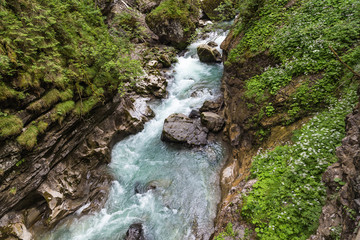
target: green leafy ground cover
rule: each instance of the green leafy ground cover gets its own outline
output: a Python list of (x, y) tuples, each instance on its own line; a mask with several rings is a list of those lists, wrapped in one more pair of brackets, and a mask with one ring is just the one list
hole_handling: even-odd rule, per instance
[(345, 135), (345, 125), (344, 118), (353, 108), (358, 99), (356, 92), (357, 87), (351, 86), (339, 101), (333, 99), (330, 107), (314, 117), (295, 134), (292, 145), (279, 146), (272, 150), (256, 156), (253, 160), (250, 177), (258, 179), (249, 195), (244, 199), (245, 203), (242, 207), (242, 214), (248, 221), (254, 225), (259, 239), (269, 240), (274, 239), (307, 239), (317, 229), (319, 216), (326, 197), (325, 187), (321, 181), (321, 177), (326, 168), (337, 160), (334, 149), (341, 144), (341, 140)]
[(336, 93), (340, 86), (350, 84), (344, 80), (349, 80), (353, 76), (342, 77), (350, 72), (338, 61), (328, 47), (333, 47), (343, 60), (357, 71), (360, 71), (360, 65), (358, 61), (360, 54), (359, 40), (360, 32), (360, 2), (356, 0), (341, 1), (337, 0), (307, 0), (295, 1), (295, 5), (285, 7), (289, 1), (267, 0), (269, 1), (249, 0), (244, 2), (240, 12), (243, 16), (234, 29), (235, 34), (245, 33), (238, 45), (230, 52), (227, 64), (234, 64), (258, 53), (267, 51), (281, 62), (273, 67), (268, 67), (262, 74), (257, 75), (246, 81), (246, 98), (254, 100), (257, 104), (261, 105), (279, 92), (279, 90), (287, 85), (295, 78), (299, 76), (312, 76), (318, 74), (317, 79), (303, 81), (287, 102), (286, 106), (275, 111), (285, 111), (293, 120), (308, 112), (315, 111), (329, 103), (328, 99)]
[[(2, 0), (0, 4), (0, 102), (0, 111), (10, 113), (7, 117), (0, 117), (0, 129), (1, 137), (9, 137), (18, 135), (24, 124), (16, 116), (17, 112), (26, 109), (35, 114), (41, 114), (45, 111), (56, 112), (51, 117), (51, 121), (61, 123), (64, 117), (72, 111), (76, 114), (83, 115), (90, 111), (96, 104), (103, 101), (105, 95), (112, 94), (124, 86), (124, 82), (130, 82), (141, 70), (140, 63), (130, 59), (130, 51), (131, 47), (129, 40), (126, 36), (114, 36), (110, 35), (100, 10), (95, 7), (94, 1), (90, 0), (79, 1), (73, 0), (36, 0), (32, 1), (14, 0)], [(30, 149), (35, 145), (37, 136), (43, 131), (38, 131), (37, 126), (29, 124), (22, 136), (18, 138), (18, 142)], [(28, 99), (32, 96), (37, 96), (28, 106)], [(15, 119), (14, 123), (9, 123), (10, 116)]]

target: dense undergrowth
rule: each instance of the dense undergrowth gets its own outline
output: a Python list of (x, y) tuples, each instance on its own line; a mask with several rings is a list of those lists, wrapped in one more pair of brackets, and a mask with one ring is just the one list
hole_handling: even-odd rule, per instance
[(321, 181), (322, 175), (329, 165), (336, 162), (335, 148), (341, 144), (341, 140), (345, 135), (345, 117), (353, 108), (358, 99), (356, 92), (357, 87), (352, 86), (345, 92), (340, 100), (334, 100), (328, 109), (316, 115), (294, 135), (293, 140), (294, 144), (290, 145), (278, 146), (274, 150), (263, 153), (254, 158), (251, 170), (251, 177), (258, 180), (253, 187), (253, 191), (245, 199), (245, 203), (242, 209), (242, 215), (255, 225), (259, 239), (306, 239), (317, 229), (318, 221), (326, 195), (325, 187)]
[[(0, 1), (0, 130), (0, 138), (12, 137), (22, 133), (17, 139), (19, 143), (31, 150), (35, 145), (38, 135), (46, 131), (47, 127), (53, 123), (61, 123), (66, 115), (70, 114), (83, 115), (90, 111), (96, 104), (104, 100), (107, 94), (113, 93), (123, 86), (125, 82), (131, 81), (141, 71), (139, 63), (130, 59), (129, 54), (130, 47), (128, 38), (110, 35), (101, 13), (95, 6), (92, 0), (77, 1), (73, 0), (46, 0), (25, 1), (21, 0)], [(38, 117), (29, 123), (22, 121), (20, 117), (22, 110)], [(25, 124), (25, 131), (21, 132)]]
[(353, 0), (340, 1), (334, 0), (302, 0), (298, 1), (276, 0), (251, 0), (244, 3), (241, 10), (242, 16), (234, 28), (234, 35), (244, 34), (239, 43), (230, 53), (226, 64), (230, 65), (242, 61), (261, 52), (267, 52), (278, 60), (279, 64), (267, 68), (262, 74), (257, 75), (246, 81), (246, 97), (265, 112), (265, 106), (285, 87), (289, 84), (293, 84), (297, 88), (287, 99), (285, 106), (274, 106), (273, 114), (283, 112), (287, 114), (288, 123), (308, 113), (319, 109), (329, 103), (328, 98), (336, 93), (341, 85), (348, 84), (341, 81), (342, 76), (349, 72), (335, 57), (329, 48), (330, 45), (348, 65), (359, 71), (360, 67), (358, 60), (360, 56), (360, 22), (359, 1)]

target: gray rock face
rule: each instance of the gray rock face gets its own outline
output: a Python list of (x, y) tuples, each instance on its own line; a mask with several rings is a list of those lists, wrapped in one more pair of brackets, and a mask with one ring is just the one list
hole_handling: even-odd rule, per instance
[(161, 138), (164, 141), (180, 143), (185, 143), (191, 146), (196, 146), (203, 145), (207, 144), (208, 129), (202, 126), (199, 119), (191, 119), (183, 114), (173, 114), (165, 119), (162, 133)]
[(222, 61), (220, 52), (216, 49), (206, 44), (202, 44), (197, 47), (197, 53), (201, 62), (209, 62), (207, 63), (214, 62), (220, 62)]
[[(13, 140), (0, 145), (0, 170), (5, 166), (4, 171), (0, 173), (0, 232), (9, 235), (0, 235), (0, 237), (28, 235), (26, 228), (30, 228), (34, 225), (39, 225), (51, 228), (62, 219), (78, 210), (81, 206), (90, 203), (82, 212), (86, 213), (95, 211), (103, 206), (107, 197), (112, 179), (105, 166), (110, 162), (110, 152), (113, 144), (125, 137), (141, 130), (144, 123), (152, 114), (147, 107), (146, 101), (139, 97), (130, 98), (117, 96), (112, 99), (108, 99), (106, 103), (100, 107), (94, 109), (90, 117), (83, 116), (86, 120), (86, 125), (80, 117), (69, 115), (62, 127), (57, 125), (50, 128), (38, 143), (38, 147), (32, 152), (21, 152)], [(7, 233), (2, 230), (10, 228), (14, 229)], [(26, 160), (20, 162), (21, 158)]]
[(223, 128), (224, 124), (224, 118), (217, 114), (212, 112), (202, 112), (201, 115), (201, 120), (202, 124), (206, 126), (209, 130), (214, 132), (218, 132)]
[(145, 240), (142, 225), (141, 223), (135, 223), (131, 225), (126, 233), (126, 235), (125, 240)]

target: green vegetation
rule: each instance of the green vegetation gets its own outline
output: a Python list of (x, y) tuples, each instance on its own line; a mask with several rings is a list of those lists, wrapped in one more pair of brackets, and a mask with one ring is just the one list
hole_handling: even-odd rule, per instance
[[(196, 27), (195, 22), (199, 13), (199, 2), (196, 0), (165, 0), (160, 3), (160, 5), (149, 13), (146, 17), (146, 21), (150, 28), (153, 30), (158, 28), (157, 24), (165, 21), (174, 22), (174, 21), (180, 23), (182, 29), (184, 33), (184, 36), (187, 36), (187, 39), (190, 39), (191, 35), (194, 31)], [(179, 43), (177, 47), (183, 50), (186, 46), (186, 43)], [(174, 33), (168, 32), (169, 35)], [(160, 33), (160, 35), (164, 35), (164, 33)]]
[(360, 67), (358, 60), (360, 56), (359, 36), (360, 32), (360, 6), (359, 1), (353, 0), (340, 1), (334, 0), (306, 0), (296, 1), (293, 6), (285, 6), (290, 1), (284, 0), (267, 0), (246, 0), (240, 10), (241, 18), (234, 28), (235, 35), (244, 34), (239, 43), (230, 53), (227, 64), (235, 64), (262, 52), (267, 51), (278, 60), (278, 64), (267, 68), (262, 74), (257, 75), (246, 81), (246, 97), (260, 105), (266, 105), (279, 91), (297, 78), (302, 77), (294, 92), (289, 97), (281, 110), (288, 113), (289, 117), (293, 120), (307, 113), (315, 111), (330, 103), (329, 99), (337, 92), (342, 85), (348, 85), (353, 76), (335, 57), (328, 47), (333, 47), (343, 61), (358, 71)]
[[(357, 86), (350, 86), (339, 101), (333, 99), (331, 107), (315, 116), (293, 136), (294, 145), (277, 146), (274, 150), (263, 153), (255, 157), (251, 170), (251, 177), (258, 179), (249, 195), (244, 199), (245, 203), (242, 209), (242, 215), (251, 223), (255, 225), (258, 238), (267, 240), (274, 239), (306, 239), (317, 229), (319, 216), (327, 193), (320, 178), (328, 166), (336, 161), (335, 148), (340, 145), (345, 133), (345, 127), (344, 118), (353, 108), (358, 99), (356, 93)], [(335, 179), (340, 185), (342, 184), (341, 179)]]
[(23, 127), (23, 123), (21, 119), (16, 116), (0, 112), (0, 137), (8, 137), (14, 135), (16, 135), (20, 133)]
[(37, 137), (39, 133), (39, 131), (36, 125), (32, 123), (28, 127), (17, 139), (18, 143), (23, 146), (28, 150), (32, 150), (37, 143)]
[(231, 238), (235, 239), (235, 234), (233, 230), (233, 226), (231, 222), (229, 222), (223, 232), (219, 233), (218, 235), (214, 237), (214, 240), (224, 240), (225, 237), (233, 237)]
[(63, 102), (56, 105), (51, 115), (51, 118), (53, 122), (57, 119), (60, 125), (64, 119), (75, 107), (75, 105), (74, 101), (70, 100), (69, 101)]
[[(0, 4), (0, 103), (4, 106), (16, 106), (17, 110), (26, 109), (38, 115), (48, 110), (52, 111), (51, 120), (61, 123), (66, 115), (74, 109), (75, 113), (87, 114), (97, 102), (103, 102), (105, 95), (117, 93), (119, 86), (129, 86), (125, 83), (132, 82), (141, 71), (140, 63), (130, 58), (131, 47), (128, 35), (118, 35), (114, 36), (110, 34), (99, 9), (95, 9), (93, 0), (78, 1), (74, 0), (50, 0), (46, 1), (40, 0), (29, 1), (15, 0), (2, 0)], [(37, 136), (45, 131), (50, 123), (46, 121), (29, 124), (26, 129), (17, 139), (19, 143), (31, 150), (36, 144)], [(13, 116), (0, 116), (0, 136), (5, 137), (19, 135), (23, 126), (21, 120), (14, 116), (16, 111), (10, 110)], [(75, 109), (75, 100), (82, 104), (77, 104)], [(44, 120), (44, 115), (37, 117)]]

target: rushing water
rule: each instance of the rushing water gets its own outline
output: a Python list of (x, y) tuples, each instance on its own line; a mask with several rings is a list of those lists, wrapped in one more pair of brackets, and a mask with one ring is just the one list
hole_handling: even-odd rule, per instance
[(115, 145), (112, 152), (112, 162), (109, 166), (115, 177), (108, 200), (105, 206), (99, 213), (72, 220), (70, 224), (64, 224), (43, 239), (85, 240), (112, 239), (122, 239), (130, 225), (134, 223), (142, 223), (146, 239), (162, 240), (193, 239), (202, 235), (206, 239), (210, 238), (213, 228), (213, 220), (216, 215), (216, 206), (220, 199), (219, 173), (224, 155), (224, 150), (220, 143), (215, 142), (205, 147), (190, 149), (162, 142), (160, 138), (164, 119), (173, 113), (182, 113), (187, 114), (193, 109), (199, 108), (205, 100), (215, 99), (220, 93), (220, 81), (223, 69), (222, 64), (205, 64), (200, 62), (196, 54), (196, 47), (201, 44), (212, 40), (220, 44), (225, 37), (225, 32), (213, 32), (207, 39), (198, 41), (190, 45), (184, 56), (179, 57), (169, 77), (169, 98), (151, 104), (156, 115), (154, 119), (147, 123), (143, 131), (127, 138)]

